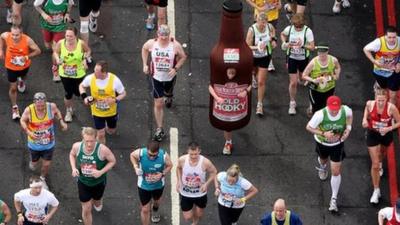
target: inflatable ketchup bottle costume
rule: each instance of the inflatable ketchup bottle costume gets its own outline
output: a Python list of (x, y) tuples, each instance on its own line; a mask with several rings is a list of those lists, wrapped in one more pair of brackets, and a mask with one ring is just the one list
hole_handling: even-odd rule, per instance
[[(232, 149), (231, 135), (231, 131), (242, 128), (248, 124), (251, 114), (251, 87), (253, 60), (252, 50), (246, 45), (242, 22), (242, 4), (240, 0), (226, 0), (223, 4), (223, 9), (219, 41), (212, 50), (210, 56), (210, 82), (209, 89), (210, 93), (209, 114), (209, 118), (212, 125), (216, 128), (225, 131), (224, 135), (226, 140), (225, 144), (230, 144), (230, 149)], [(224, 147), (224, 154), (230, 154), (230, 150), (225, 152)]]

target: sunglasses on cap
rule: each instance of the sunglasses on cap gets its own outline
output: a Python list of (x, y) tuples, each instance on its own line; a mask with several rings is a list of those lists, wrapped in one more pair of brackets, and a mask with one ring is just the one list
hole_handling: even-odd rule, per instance
[(34, 96), (33, 101), (42, 101), (46, 100), (46, 97), (44, 93), (36, 93)]

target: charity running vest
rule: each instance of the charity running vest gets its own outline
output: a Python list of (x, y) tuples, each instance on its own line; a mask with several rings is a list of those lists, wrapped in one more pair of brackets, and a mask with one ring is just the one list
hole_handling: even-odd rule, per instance
[(66, 27), (66, 24), (64, 19), (66, 12), (67, 14), (68, 6), (68, 0), (45, 0), (43, 7), (42, 5), (42, 10), (48, 15), (50, 16), (51, 20), (50, 22), (46, 21), (41, 15), (40, 18), (40, 23), (41, 27), (49, 31), (54, 32), (61, 32), (65, 31)]
[(200, 156), (196, 166), (191, 166), (189, 156), (187, 156), (185, 160), (184, 165), (182, 169), (182, 183), (181, 187), (180, 192), (181, 195), (186, 197), (195, 198), (203, 196), (207, 194), (205, 191), (204, 193), (200, 191), (200, 187), (206, 182), (206, 173), (202, 168), (204, 157)]
[(82, 40), (78, 39), (75, 50), (71, 51), (68, 51), (65, 45), (66, 41), (67, 40), (63, 39), (61, 41), (61, 48), (60, 59), (62, 59), (62, 63), (59, 67), (59, 74), (61, 77), (70, 78), (81, 78), (85, 76), (85, 70), (83, 66), (84, 54), (82, 47)]
[[(276, 4), (277, 6), (279, 2), (279, 0), (254, 0), (255, 4), (259, 7), (265, 6), (266, 10), (267, 10), (266, 15), (267, 20), (270, 22), (278, 19), (279, 15), (279, 9), (276, 8)], [(257, 18), (257, 16), (260, 12), (256, 9), (254, 10), (255, 18)], [(275, 6), (275, 7), (273, 10), (272, 8)]]
[(315, 79), (322, 76), (325, 78), (325, 82), (320, 83), (318, 84), (310, 83), (310, 88), (321, 93), (324, 93), (334, 88), (336, 83), (335, 78), (334, 80), (333, 75), (335, 72), (335, 65), (333, 61), (333, 57), (330, 55), (328, 55), (328, 62), (327, 66), (322, 66), (319, 61), (316, 57), (314, 61), (314, 66), (310, 74), (311, 79)]
[(303, 44), (303, 46), (301, 47), (295, 47), (297, 48), (292, 47), (288, 48), (286, 52), (287, 56), (293, 59), (298, 60), (304, 60), (309, 57), (310, 53), (310, 51), (309, 50), (304, 48), (304, 46), (307, 42), (306, 38), (307, 30), (309, 29), (305, 24), (300, 32), (295, 30), (295, 26), (291, 25), (288, 33), (288, 37), (287, 41), (290, 43), (296, 43), (300, 40)]
[(90, 82), (90, 86), (91, 96), (96, 100), (94, 104), (91, 105), (91, 109), (92, 115), (99, 117), (108, 117), (113, 116), (117, 114), (117, 103), (113, 103), (110, 105), (105, 102), (104, 99), (111, 97), (115, 99), (116, 95), (114, 88), (114, 81), (116, 76), (112, 73), (108, 73), (108, 82), (104, 89), (101, 89), (97, 86), (96, 81), (96, 77), (93, 73), (93, 75)]
[(369, 112), (368, 123), (368, 128), (371, 129), (378, 131), (379, 131), (379, 129), (388, 127), (392, 125), (391, 122), (392, 118), (393, 117), (388, 114), (389, 103), (387, 101), (382, 112), (382, 114), (378, 114), (377, 110), (377, 106), (376, 101), (374, 101), (374, 105), (372, 110), (373, 111)]
[(31, 63), (30, 59), (26, 60), (26, 56), (30, 55), (29, 54), (29, 38), (26, 34), (21, 34), (21, 38), (19, 42), (15, 43), (12, 38), (11, 32), (7, 32), (7, 36), (5, 42), (6, 42), (5, 63), (5, 67), (8, 69), (15, 71), (21, 71), (29, 67)]
[(174, 67), (175, 63), (175, 56), (174, 43), (173, 39), (172, 39), (167, 46), (163, 48), (160, 46), (158, 41), (155, 41), (153, 47), (151, 51), (151, 66), (153, 77), (154, 79), (162, 82), (166, 81), (170, 81), (174, 78), (168, 75), (168, 74), (170, 70)]
[[(286, 210), (286, 213), (284, 223), (283, 225), (290, 225), (290, 214), (291, 214), (290, 210)], [(276, 221), (276, 217), (275, 212), (271, 212), (271, 225), (278, 225), (278, 223)]]
[(101, 176), (98, 178), (93, 178), (92, 173), (93, 169), (101, 170), (102, 169), (106, 166), (107, 162), (106, 160), (101, 160), (99, 155), (100, 153), (100, 143), (96, 142), (96, 144), (94, 148), (94, 151), (90, 154), (86, 154), (84, 151), (84, 145), (83, 140), (80, 145), (78, 155), (77, 154), (76, 167), (78, 168), (79, 172), (79, 178), (78, 178), (80, 182), (88, 186), (94, 186), (103, 182), (105, 182), (106, 178), (106, 173)]
[(324, 132), (333, 131), (334, 135), (335, 133), (335, 137), (333, 140), (329, 141), (325, 137), (321, 135), (317, 135), (317, 138), (320, 142), (332, 144), (333, 143), (339, 142), (342, 135), (346, 127), (346, 114), (345, 110), (343, 106), (341, 106), (341, 108), (339, 112), (340, 113), (340, 117), (337, 121), (333, 121), (329, 119), (327, 107), (323, 108), (323, 119), (319, 126), (319, 129)]
[[(379, 38), (380, 40), (380, 47), (379, 51), (375, 53), (375, 59), (385, 65), (389, 66), (393, 66), (398, 62), (400, 55), (400, 44), (398, 43), (398, 39), (396, 36), (396, 42), (395, 46), (391, 49), (390, 50), (388, 46), (385, 38), (384, 36)], [(381, 68), (377, 66), (374, 63), (374, 72), (378, 75), (382, 76), (387, 77), (391, 76), (393, 73), (393, 71), (385, 68)]]
[(33, 103), (28, 106), (30, 111), (30, 121), (27, 126), (28, 130), (34, 133), (37, 138), (33, 139), (28, 134), (28, 148), (36, 151), (40, 151), (52, 149), (55, 145), (55, 140), (54, 119), (53, 114), (51, 108), (51, 103), (46, 102), (46, 112), (44, 117), (40, 119), (37, 114)]
[(156, 177), (160, 173), (162, 173), (165, 167), (165, 158), (164, 160), (165, 153), (163, 149), (159, 149), (158, 155), (154, 159), (150, 159), (148, 156), (147, 152), (147, 148), (142, 148), (141, 150), (140, 148), (139, 159), (140, 167), (143, 172), (142, 176), (138, 176), (138, 187), (145, 190), (150, 191), (160, 189), (165, 186), (165, 180), (163, 176), (162, 178), (157, 180)]
[(270, 32), (269, 27), (271, 25), (267, 24), (266, 25), (264, 32), (261, 33), (258, 29), (257, 27), (257, 23), (256, 23), (251, 26), (251, 27), (254, 36), (253, 40), (253, 44), (257, 47), (259, 43), (262, 42), (266, 43), (266, 49), (263, 51), (259, 51), (258, 49), (252, 50), (253, 52), (253, 57), (256, 58), (260, 58), (265, 57), (269, 55), (271, 55), (272, 51)]

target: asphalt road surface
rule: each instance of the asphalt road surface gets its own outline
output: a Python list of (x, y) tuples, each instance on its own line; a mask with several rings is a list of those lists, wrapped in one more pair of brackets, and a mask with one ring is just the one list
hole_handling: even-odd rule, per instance
[[(352, 1), (352, 6), (336, 16), (331, 13), (332, 0), (312, 1), (307, 10), (308, 24), (314, 32), (316, 41), (325, 41), (331, 45), (331, 54), (338, 58), (342, 66), (342, 73), (337, 85), (337, 93), (354, 111), (353, 131), (346, 145), (347, 157), (343, 163), (342, 184), (338, 198), (339, 214), (335, 215), (328, 212), (330, 196), (330, 181), (321, 182), (317, 176), (313, 137), (304, 129), (308, 120), (305, 111), (309, 101), (304, 87), (300, 87), (298, 95), (298, 114), (292, 117), (287, 114), (289, 99), (287, 91), (288, 77), (285, 67), (285, 57), (280, 49), (275, 50), (273, 57), (276, 71), (268, 76), (265, 104), (266, 115), (261, 119), (253, 115), (247, 127), (235, 132), (233, 137), (235, 149), (233, 155), (228, 157), (222, 155), (223, 139), (222, 132), (213, 128), (208, 121), (209, 52), (218, 39), (222, 0), (175, 0), (175, 27), (177, 40), (188, 45), (185, 50), (189, 57), (183, 68), (179, 71), (173, 107), (165, 111), (165, 127), (167, 132), (172, 128), (177, 128), (178, 154), (183, 154), (189, 141), (195, 140), (201, 144), (203, 153), (212, 160), (219, 170), (225, 170), (233, 163), (238, 163), (241, 167), (243, 175), (260, 190), (257, 196), (249, 201), (239, 221), (242, 225), (256, 225), (264, 213), (271, 210), (273, 201), (279, 197), (286, 199), (288, 208), (299, 214), (305, 224), (316, 225), (341, 224), (345, 225), (356, 224), (370, 225), (377, 224), (377, 213), (380, 208), (389, 204), (389, 193), (387, 176), (383, 176), (381, 204), (374, 206), (368, 203), (372, 190), (369, 172), (370, 162), (364, 139), (364, 131), (361, 127), (362, 112), (366, 100), (372, 98), (372, 84), (371, 65), (362, 52), (362, 47), (375, 37), (374, 11), (372, 0)], [(90, 37), (94, 60), (106, 59), (110, 63), (110, 71), (119, 75), (127, 90), (128, 96), (121, 103), (117, 136), (107, 137), (108, 145), (117, 157), (117, 165), (109, 174), (102, 213), (94, 212), (94, 225), (120, 225), (140, 223), (140, 211), (136, 184), (137, 180), (129, 160), (129, 155), (132, 150), (147, 143), (155, 127), (153, 119), (151, 91), (147, 77), (143, 74), (140, 54), (142, 43), (156, 35), (143, 29), (146, 15), (142, 1), (117, 0), (103, 2), (98, 33)], [(0, 197), (12, 206), (13, 193), (27, 187), (29, 177), (33, 173), (28, 169), (29, 156), (26, 146), (26, 137), (17, 123), (11, 120), (11, 109), (8, 97), (8, 84), (4, 69), (1, 65), (0, 96), (0, 118), (1, 122), (0, 137)], [(80, 127), (93, 125), (88, 108), (82, 104), (78, 97), (75, 102), (77, 115), (66, 133), (58, 130), (56, 137), (56, 150), (48, 181), (51, 190), (61, 202), (60, 208), (50, 224), (81, 224), (81, 209), (75, 181), (71, 176), (68, 155), (73, 142), (80, 140)], [(64, 114), (62, 85), (53, 83), (51, 79), (50, 51), (45, 51), (38, 57), (34, 58), (29, 75), (26, 93), (18, 96), (18, 103), (21, 109), (30, 104), (34, 93), (41, 90), (47, 93), (49, 100), (58, 104)], [(38, 22), (38, 16), (30, 1), (23, 9), (23, 24), (25, 31), (44, 49)], [(177, 205), (171, 203), (171, 191), (169, 175), (161, 210), (162, 218), (161, 225), (173, 224), (170, 218), (178, 216), (175, 212)], [(201, 224), (219, 225), (216, 199), (213, 195), (214, 188), (210, 187), (209, 203)], [(252, 13), (246, 5), (243, 17), (245, 31), (252, 21)], [(5, 23), (5, 9), (1, 7), (1, 33), (10, 28)], [(277, 29), (280, 33), (288, 22), (282, 13)], [(161, 145), (170, 152), (171, 137), (167, 137)], [(78, 21), (76, 6), (72, 15)], [(253, 93), (253, 108), (256, 100)], [(181, 219), (180, 224), (188, 224)]]

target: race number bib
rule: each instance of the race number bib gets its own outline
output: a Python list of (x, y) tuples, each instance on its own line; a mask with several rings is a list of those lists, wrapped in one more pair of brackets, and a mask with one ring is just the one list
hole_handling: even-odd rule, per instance
[(26, 59), (24, 56), (15, 56), (11, 58), (11, 64), (18, 66), (22, 66), (21, 67), (25, 65)]
[(147, 183), (155, 183), (159, 181), (161, 177), (160, 177), (159, 173), (146, 173), (144, 176), (145, 179)]
[(60, 13), (61, 14), (56, 14), (50, 15), (51, 19), (51, 22), (50, 20), (49, 24), (54, 25), (59, 25), (63, 23), (64, 19), (64, 15)]
[(96, 170), (96, 164), (88, 163), (82, 163), (81, 166), (81, 171), (83, 175), (83, 176), (87, 177), (91, 177), (94, 175), (92, 175), (94, 170)]
[(97, 100), (96, 103), (96, 108), (101, 111), (106, 111), (110, 109), (110, 105), (106, 102), (103, 100)]
[(77, 65), (68, 65), (64, 64), (63, 67), (64, 71), (64, 75), (73, 77), (77, 76)]

